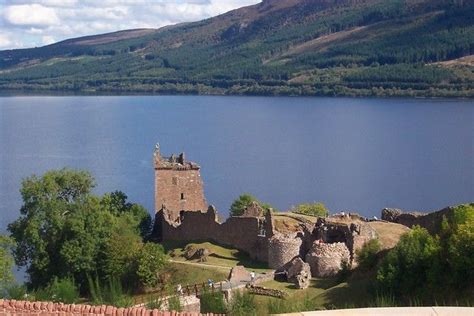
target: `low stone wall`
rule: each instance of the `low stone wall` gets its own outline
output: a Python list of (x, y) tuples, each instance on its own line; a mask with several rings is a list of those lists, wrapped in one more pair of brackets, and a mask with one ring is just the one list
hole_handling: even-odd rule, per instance
[(248, 287), (248, 292), (252, 294), (258, 295), (269, 296), (279, 298), (283, 298), (287, 296), (287, 293), (283, 291), (275, 289), (268, 288), (259, 286), (252, 286), (252, 285)]
[(76, 304), (68, 304), (48, 302), (37, 302), (8, 300), (0, 299), (0, 316), (20, 316), (39, 315), (43, 316), (50, 315), (67, 316), (65, 315), (80, 316), (163, 316), (188, 316), (219, 315), (217, 314), (205, 314), (186, 312), (170, 312), (160, 311), (156, 309), (152, 310), (149, 310), (143, 307), (119, 308), (112, 306), (107, 306), (103, 305), (99, 306), (82, 305)]

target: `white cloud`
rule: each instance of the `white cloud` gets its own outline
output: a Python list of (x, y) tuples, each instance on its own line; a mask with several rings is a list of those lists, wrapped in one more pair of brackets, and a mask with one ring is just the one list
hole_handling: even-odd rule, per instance
[(196, 21), (220, 14), (236, 8), (258, 3), (262, 0), (79, 0), (0, 0), (0, 26), (1, 30), (10, 34), (9, 41), (0, 38), (0, 43), (4, 44), (3, 48), (28, 47), (50, 43), (53, 38), (58, 41), (70, 38), (136, 28), (157, 28), (171, 24)]
[(50, 36), (42, 36), (42, 44), (44, 45), (48, 45), (54, 43), (55, 41), (54, 37)]
[(15, 5), (7, 6), (4, 10), (3, 14), (6, 21), (11, 24), (15, 25), (30, 26), (42, 26), (55, 25), (59, 24), (60, 20), (53, 8), (45, 7), (41, 5), (37, 4), (24, 4), (22, 5)]
[(0, 48), (7, 48), (12, 46), (12, 41), (10, 37), (6, 34), (4, 34), (0, 33)]

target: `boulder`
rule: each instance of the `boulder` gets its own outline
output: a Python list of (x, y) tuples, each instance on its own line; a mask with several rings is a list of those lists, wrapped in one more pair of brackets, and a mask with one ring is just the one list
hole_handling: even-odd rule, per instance
[(238, 266), (240, 265), (233, 267), (230, 272), (228, 279), (231, 282), (239, 282), (243, 280), (247, 281), (250, 280), (250, 272), (246, 270), (244, 266)]
[(203, 262), (207, 261), (208, 256), (212, 253), (211, 252), (210, 250), (206, 248), (202, 248), (191, 246), (187, 246), (185, 249), (184, 253), (184, 257), (188, 260), (192, 260), (197, 259), (201, 262)]
[(287, 277), (288, 281), (294, 283), (298, 289), (303, 289), (308, 288), (310, 283), (311, 276), (311, 272), (310, 265), (302, 260), (299, 256), (291, 261), (288, 265), (287, 273)]

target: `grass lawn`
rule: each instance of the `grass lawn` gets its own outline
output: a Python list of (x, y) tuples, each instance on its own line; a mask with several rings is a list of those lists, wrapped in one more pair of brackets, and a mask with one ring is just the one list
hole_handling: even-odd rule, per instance
[(377, 232), (382, 248), (387, 249), (393, 248), (398, 242), (401, 236), (402, 235), (410, 230), (409, 228), (403, 225), (394, 223), (382, 222), (378, 221), (374, 222), (369, 222), (369, 225)]
[(288, 295), (286, 299), (281, 299), (263, 296), (255, 296), (255, 300), (257, 304), (257, 315), (266, 315), (272, 312), (285, 313), (309, 310), (314, 310), (332, 308), (347, 308), (361, 306), (367, 306), (370, 302), (370, 297), (368, 291), (369, 281), (366, 279), (351, 279), (350, 281), (339, 283), (336, 278), (325, 279), (313, 278), (309, 288), (303, 290), (295, 288), (293, 284), (286, 282), (275, 281), (270, 281), (260, 284), (263, 286), (285, 291)]
[[(166, 242), (162, 244), (169, 255), (170, 254), (172, 260), (200, 263), (206, 265), (214, 266), (233, 267), (237, 265), (243, 265), (248, 269), (257, 272), (264, 272), (270, 270), (266, 263), (257, 262), (253, 260), (246, 254), (238, 250), (228, 247), (218, 245), (208, 242), (182, 243), (175, 242)], [(198, 248), (204, 248), (209, 249), (211, 253), (208, 257), (207, 261), (203, 262), (199, 262), (198, 260), (187, 260), (184, 256), (184, 248), (188, 245)]]

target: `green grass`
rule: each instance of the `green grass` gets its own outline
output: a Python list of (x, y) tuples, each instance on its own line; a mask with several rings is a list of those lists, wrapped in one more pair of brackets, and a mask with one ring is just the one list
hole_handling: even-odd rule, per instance
[[(167, 253), (171, 254), (172, 260), (199, 263), (205, 265), (211, 265), (227, 267), (231, 268), (238, 265), (242, 265), (256, 272), (265, 272), (270, 270), (266, 264), (253, 260), (245, 253), (241, 251), (228, 247), (218, 245), (208, 242), (196, 242), (188, 243), (169, 241), (171, 242), (164, 242), (163, 245)], [(184, 248), (188, 245), (198, 248), (205, 248), (210, 250), (211, 254), (206, 262), (200, 262), (197, 260), (187, 260), (184, 256)]]

